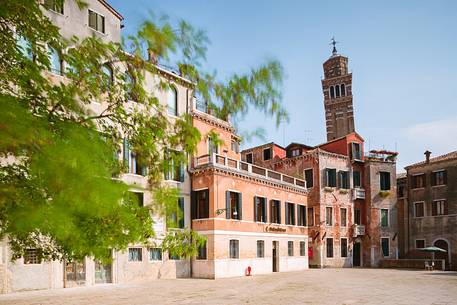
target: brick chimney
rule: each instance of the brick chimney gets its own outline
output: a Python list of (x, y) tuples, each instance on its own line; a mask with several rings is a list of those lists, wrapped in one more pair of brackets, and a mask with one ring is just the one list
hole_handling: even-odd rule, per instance
[(429, 163), (430, 162), (430, 158), (431, 152), (427, 150), (427, 152), (426, 150), (424, 154), (426, 158), (426, 163)]

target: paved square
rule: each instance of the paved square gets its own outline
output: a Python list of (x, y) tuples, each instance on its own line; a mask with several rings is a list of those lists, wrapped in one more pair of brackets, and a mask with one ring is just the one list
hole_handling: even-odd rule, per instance
[(457, 272), (423, 271), (376, 269), (312, 269), (304, 272), (277, 273), (269, 275), (215, 280), (183, 279), (175, 280), (161, 280), (123, 285), (106, 285), (78, 288), (24, 292), (0, 296), (0, 304), (11, 305), (64, 305), (99, 305), (117, 304), (121, 305), (152, 304), (311, 304), (451, 304), (457, 304)]

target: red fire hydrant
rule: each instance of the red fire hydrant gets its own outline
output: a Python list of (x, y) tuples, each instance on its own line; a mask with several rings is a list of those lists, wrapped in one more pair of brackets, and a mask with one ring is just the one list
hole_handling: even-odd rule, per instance
[(248, 266), (246, 270), (246, 276), (251, 276), (251, 266)]

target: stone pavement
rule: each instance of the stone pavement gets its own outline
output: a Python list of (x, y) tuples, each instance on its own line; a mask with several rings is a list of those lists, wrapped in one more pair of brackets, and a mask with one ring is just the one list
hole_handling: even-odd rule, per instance
[(457, 272), (424, 271), (380, 269), (312, 269), (307, 271), (283, 273), (239, 278), (212, 280), (189, 279), (167, 280), (158, 280), (146, 282), (118, 285), (103, 285), (88, 287), (51, 290), (22, 292), (5, 295), (0, 295), (0, 305), (104, 305), (117, 304), (122, 305), (167, 304), (330, 304), (431, 304), (439, 305), (457, 304)]

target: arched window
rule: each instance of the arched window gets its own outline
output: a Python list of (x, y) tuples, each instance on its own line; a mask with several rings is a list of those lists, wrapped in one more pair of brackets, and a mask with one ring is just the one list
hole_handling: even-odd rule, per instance
[(345, 96), (346, 94), (345, 85), (343, 84), (341, 84), (341, 96)]
[(338, 85), (335, 86), (336, 90), (336, 96), (337, 98), (340, 97), (340, 86)]
[(177, 92), (175, 87), (171, 86), (170, 87), (167, 94), (167, 98), (168, 114), (175, 116), (179, 115), (178, 114), (177, 103)]
[(33, 60), (32, 48), (30, 43), (25, 37), (21, 36), (17, 36), (17, 44), (20, 49), (20, 51), (24, 57), (25, 57), (30, 60)]
[(332, 86), (330, 86), (330, 98), (333, 99), (335, 98), (335, 94), (334, 87)]
[(61, 57), (58, 51), (51, 47), (49, 47), (49, 55), (51, 72), (53, 72), (60, 75), (62, 74), (62, 62)]
[(134, 84), (133, 79), (130, 73), (129, 72), (125, 72), (125, 87), (126, 99), (131, 100), (133, 100), (134, 99), (132, 91), (133, 87)]
[(107, 83), (109, 87), (113, 82), (113, 69), (108, 64), (104, 64), (102, 67), (102, 71), (107, 77)]

